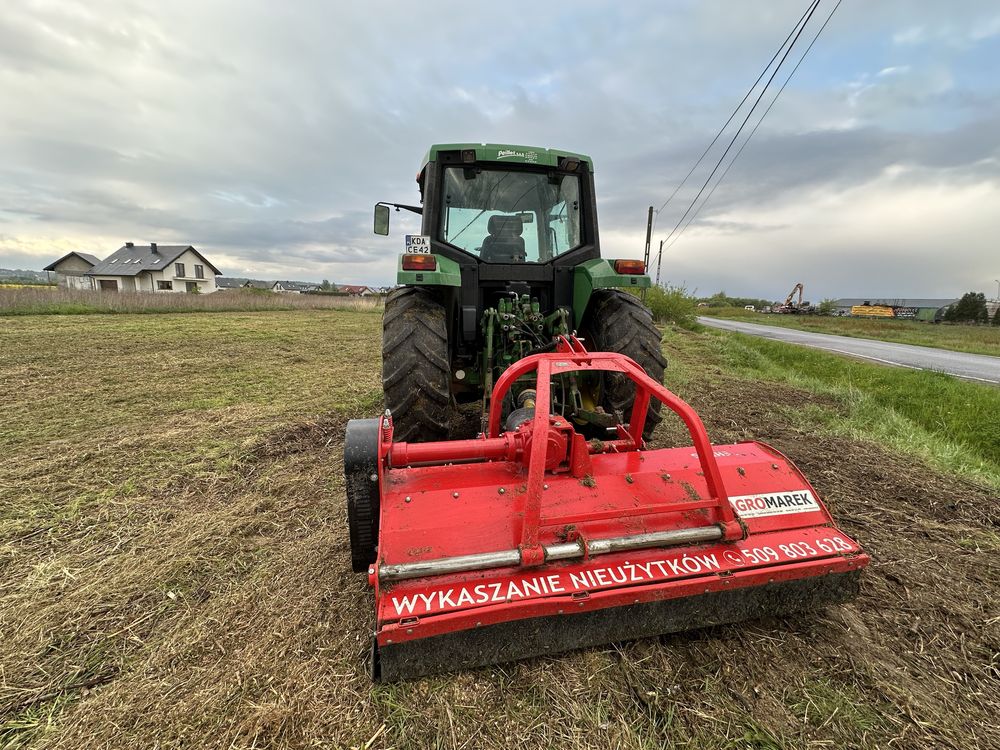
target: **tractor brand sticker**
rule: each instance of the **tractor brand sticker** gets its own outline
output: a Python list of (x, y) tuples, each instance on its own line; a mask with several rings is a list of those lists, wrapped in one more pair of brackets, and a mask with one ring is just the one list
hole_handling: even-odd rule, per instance
[(518, 151), (510, 149), (500, 149), (497, 153), (497, 159), (499, 160), (509, 158), (519, 158), (529, 162), (537, 162), (538, 158), (538, 154), (535, 152), (523, 151)]
[(410, 254), (431, 254), (430, 237), (425, 235), (405, 235), (405, 253)]
[(817, 501), (809, 490), (793, 491), (730, 497), (730, 503), (742, 519), (759, 517), (818, 511), (820, 507)]
[(674, 554), (658, 559), (584, 568), (579, 570), (541, 574), (521, 574), (483, 582), (474, 585), (430, 587), (408, 593), (389, 595), (388, 617), (420, 616), (499, 603), (538, 599), (556, 595), (567, 595), (716, 574), (731, 570), (854, 552), (858, 548), (849, 540), (834, 533), (823, 537), (798, 534), (780, 536), (768, 535), (770, 542), (758, 545), (732, 545), (725, 549), (715, 548), (709, 551)]

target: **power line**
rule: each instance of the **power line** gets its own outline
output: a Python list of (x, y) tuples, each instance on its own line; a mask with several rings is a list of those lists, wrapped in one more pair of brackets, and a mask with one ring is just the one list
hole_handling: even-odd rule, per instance
[(840, 6), (842, 0), (837, 0), (836, 4), (811, 41), (749, 134), (712, 188), (681, 230), (665, 249), (672, 247), (709, 201), (716, 190), (723, 181), (750, 141), (763, 121), (771, 110), (806, 57)]
[(687, 217), (713, 178), (755, 110), (775, 77), (794, 47), (819, 4), (818, 0), (810, 8), (807, 18), (797, 32), (794, 38), (765, 84), (751, 108), (730, 141), (706, 180), (677, 223), (665, 240), (670, 240)]
[(767, 64), (736, 107), (729, 116), (725, 123), (685, 176), (662, 205), (657, 209), (656, 214), (663, 210), (677, 194), (706, 156), (738, 113), (791, 38), (813, 7), (818, 4), (819, 0), (811, 0), (810, 4), (788, 34)]

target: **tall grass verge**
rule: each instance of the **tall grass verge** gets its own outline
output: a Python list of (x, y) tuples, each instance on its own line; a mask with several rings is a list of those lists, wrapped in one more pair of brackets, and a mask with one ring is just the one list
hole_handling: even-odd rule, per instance
[(383, 308), (384, 298), (380, 296), (366, 297), (342, 297), (322, 295), (281, 294), (246, 290), (229, 290), (206, 294), (105, 292), (61, 289), (56, 290), (23, 288), (15, 289), (0, 288), (0, 315), (53, 315), (147, 313), (225, 312), (320, 309), (374, 310)]
[(699, 308), (698, 314), (760, 324), (785, 327), (813, 332), (863, 338), (993, 356), (1000, 356), (1000, 328), (983, 325), (956, 324), (946, 323), (935, 324), (918, 321), (895, 319), (869, 319), (845, 317), (802, 315), (763, 314), (732, 307), (728, 308)]
[(918, 456), (941, 469), (968, 477), (1000, 490), (1000, 434), (994, 416), (1000, 413), (1000, 389), (966, 381), (936, 372), (909, 370), (864, 363), (798, 346), (736, 334), (713, 332), (711, 339), (721, 356), (738, 374), (749, 378), (785, 382), (815, 393), (832, 395), (847, 407), (844, 416), (816, 409), (800, 416), (837, 432), (886, 445), (897, 451)]

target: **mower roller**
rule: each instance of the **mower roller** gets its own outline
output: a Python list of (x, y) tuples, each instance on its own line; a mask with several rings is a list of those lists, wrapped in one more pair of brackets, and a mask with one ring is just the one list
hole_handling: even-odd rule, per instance
[[(760, 442), (713, 446), (695, 411), (624, 354), (588, 352), (576, 337), (557, 338), (555, 351), (530, 355), (507, 367), (494, 385), (486, 431), (475, 439), (419, 443), (393, 442), (393, 415), (348, 423), (344, 460), (357, 571), (365, 571), (376, 595), (372, 669), (375, 679), (396, 680), (777, 614), (854, 597), (869, 556), (836, 526), (805, 477), (778, 451)], [(635, 384), (631, 424), (617, 424), (608, 440), (587, 439), (572, 420), (552, 411), (553, 396), (567, 379), (619, 374)], [(657, 400), (684, 421), (693, 446), (648, 450), (642, 435), (647, 411)], [(501, 426), (502, 404), (513, 385), (533, 380), (533, 406)]]

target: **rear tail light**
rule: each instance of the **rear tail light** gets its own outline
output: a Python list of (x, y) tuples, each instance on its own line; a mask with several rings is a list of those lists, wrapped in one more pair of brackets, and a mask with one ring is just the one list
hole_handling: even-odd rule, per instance
[(436, 257), (428, 254), (408, 254), (403, 256), (402, 263), (402, 269), (409, 271), (436, 271)]
[(645, 263), (640, 260), (616, 260), (614, 263), (614, 268), (617, 274), (643, 274), (645, 271)]

